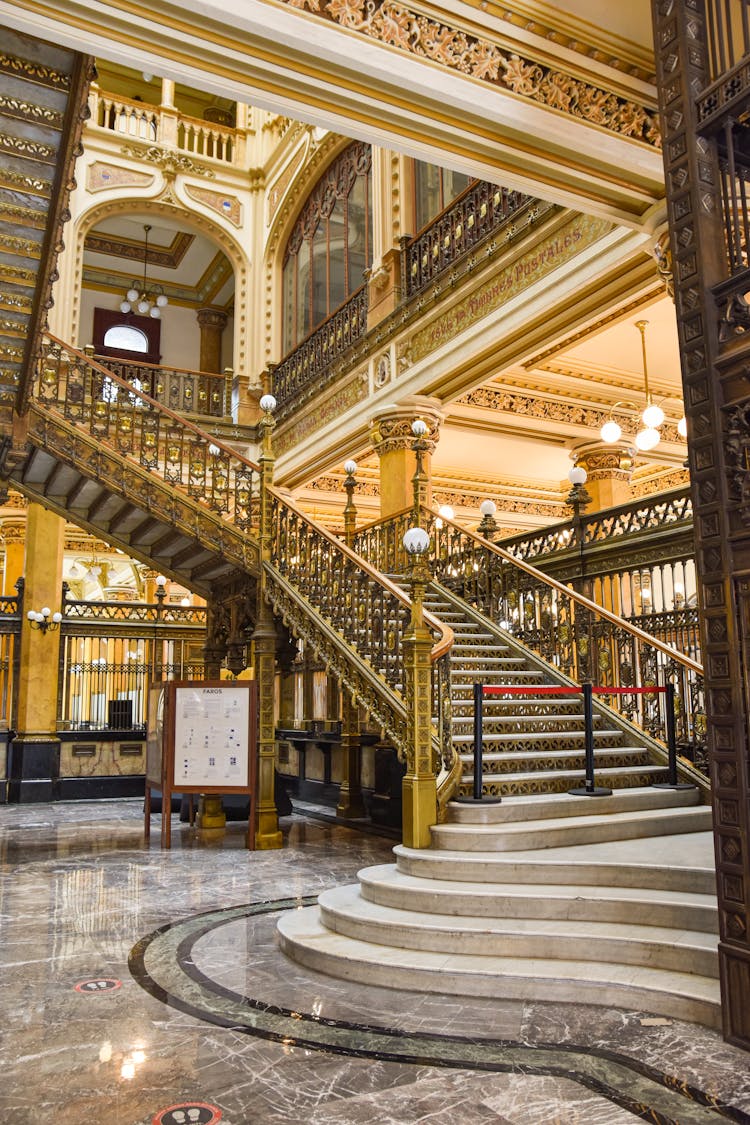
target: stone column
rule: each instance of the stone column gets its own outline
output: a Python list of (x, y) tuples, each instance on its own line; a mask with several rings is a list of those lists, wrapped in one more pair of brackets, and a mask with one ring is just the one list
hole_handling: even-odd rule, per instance
[(30, 610), (41, 611), (45, 606), (53, 613), (60, 609), (65, 520), (36, 503), (29, 503), (26, 530), (24, 615), (22, 619), (17, 714), (17, 734), (12, 744), (9, 774), (9, 800), (16, 802), (50, 801), (57, 795), (60, 760), (60, 742), (56, 730), (60, 639), (59, 629), (42, 630), (33, 626), (25, 615)]
[(383, 407), (372, 420), (370, 435), (380, 463), (380, 502), (382, 519), (412, 507), (414, 498), (413, 481), (416, 468), (415, 454), (412, 447), (415, 439), (410, 424), (419, 417), (428, 425), (428, 431), (425, 436), (426, 448), (422, 461), (423, 486), (421, 503), (429, 505), (431, 501), (431, 456), (437, 444), (442, 416), (439, 400), (422, 396), (414, 396), (400, 403)]
[(373, 265), (367, 275), (368, 285), (368, 330), (380, 322), (397, 307), (401, 296), (401, 256), (399, 242), (402, 231), (401, 222), (401, 182), (400, 167), (403, 160), (396, 153), (373, 146), (372, 155), (373, 212)]
[(227, 323), (227, 315), (224, 311), (208, 307), (198, 310), (196, 315), (200, 330), (200, 347), (199, 370), (219, 374), (222, 370), (222, 335)]
[(634, 464), (634, 452), (631, 446), (621, 442), (613, 444), (602, 444), (597, 442), (584, 444), (574, 447), (576, 463), (584, 468), (587, 474), (586, 487), (591, 497), (590, 512), (597, 511), (627, 503), (632, 499), (630, 483)]

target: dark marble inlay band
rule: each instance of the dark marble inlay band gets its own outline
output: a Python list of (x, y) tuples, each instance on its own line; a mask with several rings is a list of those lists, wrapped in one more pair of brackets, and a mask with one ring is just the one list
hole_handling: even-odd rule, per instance
[(634, 1059), (604, 1049), (564, 1044), (527, 1044), (518, 1041), (457, 1036), (366, 1025), (300, 1012), (240, 995), (218, 984), (198, 969), (192, 957), (195, 944), (205, 935), (238, 920), (314, 904), (316, 896), (275, 900), (208, 912), (159, 928), (139, 941), (129, 955), (129, 969), (136, 982), (159, 1001), (207, 1022), (253, 1036), (305, 1049), (399, 1063), (485, 1071), (550, 1075), (570, 1079), (654, 1125), (704, 1125), (722, 1119), (750, 1125), (750, 1115), (690, 1085)]

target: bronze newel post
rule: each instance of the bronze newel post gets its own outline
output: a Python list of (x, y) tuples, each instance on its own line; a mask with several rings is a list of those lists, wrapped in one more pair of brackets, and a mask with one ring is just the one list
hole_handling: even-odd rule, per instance
[(404, 534), (404, 546), (409, 557), (412, 606), (410, 620), (403, 638), (405, 691), (408, 713), (408, 749), (407, 770), (402, 783), (402, 821), (403, 843), (412, 848), (426, 848), (431, 844), (431, 828), (437, 821), (437, 782), (435, 764), (433, 760), (432, 731), (431, 651), (434, 640), (424, 621), (424, 594), (430, 579), (429, 565), (427, 560), (430, 540), (426, 530), (414, 526)]
[[(365, 811), (361, 789), (361, 752), (359, 708), (345, 688), (341, 692), (342, 715), (341, 772), (341, 780), (337, 810), (339, 816), (352, 819), (365, 817)], [(356, 528), (356, 508), (353, 497), (356, 484), (355, 475), (357, 468), (356, 462), (350, 460), (345, 463), (346, 478), (345, 485), (347, 500), (344, 512), (344, 532), (346, 545), (352, 547)]]
[(270, 488), (272, 484), (274, 459), (272, 447), (273, 413), (277, 402), (272, 395), (266, 394), (259, 400), (263, 415), (259, 424), (261, 430), (259, 535), (261, 560), (258, 584), (258, 600), (257, 623), (252, 637), (255, 656), (255, 671), (258, 688), (259, 735), (258, 742), (258, 820), (256, 838), (256, 849), (274, 849), (282, 846), (282, 835), (279, 829), (274, 791), (275, 779), (275, 737), (274, 694), (276, 631), (271, 610), (265, 596), (267, 578), (264, 567), (271, 557), (273, 530)]

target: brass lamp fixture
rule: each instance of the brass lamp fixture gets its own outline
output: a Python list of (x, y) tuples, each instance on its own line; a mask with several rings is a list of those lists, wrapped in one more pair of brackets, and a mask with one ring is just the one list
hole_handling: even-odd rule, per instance
[(30, 609), (26, 615), (32, 629), (36, 629), (45, 634), (49, 631), (54, 631), (60, 628), (60, 624), (62, 620), (62, 615), (59, 611), (52, 613), (49, 607), (44, 606), (40, 611)]
[[(636, 448), (641, 452), (647, 452), (655, 448), (661, 439), (661, 428), (665, 420), (665, 415), (661, 405), (653, 401), (649, 383), (645, 334), (648, 321), (640, 320), (635, 324), (641, 335), (644, 387), (646, 403), (640, 414), (640, 427), (633, 438)], [(619, 441), (623, 433), (622, 428), (612, 415), (619, 406), (630, 406), (637, 409), (634, 403), (628, 400), (620, 400), (611, 408), (609, 417), (600, 430), (600, 437), (606, 444), (613, 444)], [(678, 433), (683, 439), (687, 436), (686, 420), (684, 415), (677, 424)]]
[(160, 285), (149, 283), (147, 276), (148, 262), (148, 246), (150, 225), (144, 225), (145, 240), (144, 249), (144, 263), (143, 278), (141, 282), (134, 281), (120, 305), (120, 311), (124, 314), (135, 312), (157, 319), (161, 318), (161, 311), (168, 303), (168, 299)]

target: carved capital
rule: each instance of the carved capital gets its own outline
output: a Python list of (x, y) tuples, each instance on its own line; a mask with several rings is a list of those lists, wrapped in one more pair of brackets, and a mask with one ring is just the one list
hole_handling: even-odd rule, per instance
[(429, 430), (422, 439), (426, 451), (432, 454), (436, 448), (439, 437), (439, 428), (443, 418), (439, 400), (422, 396), (414, 396), (398, 404), (390, 404), (382, 408), (372, 420), (370, 427), (370, 437), (374, 448), (379, 456), (396, 449), (412, 449), (415, 438), (411, 428), (412, 422), (419, 418), (427, 424)]
[(223, 330), (227, 323), (228, 318), (227, 313), (222, 310), (209, 307), (197, 310), (196, 319), (201, 328), (206, 327)]

